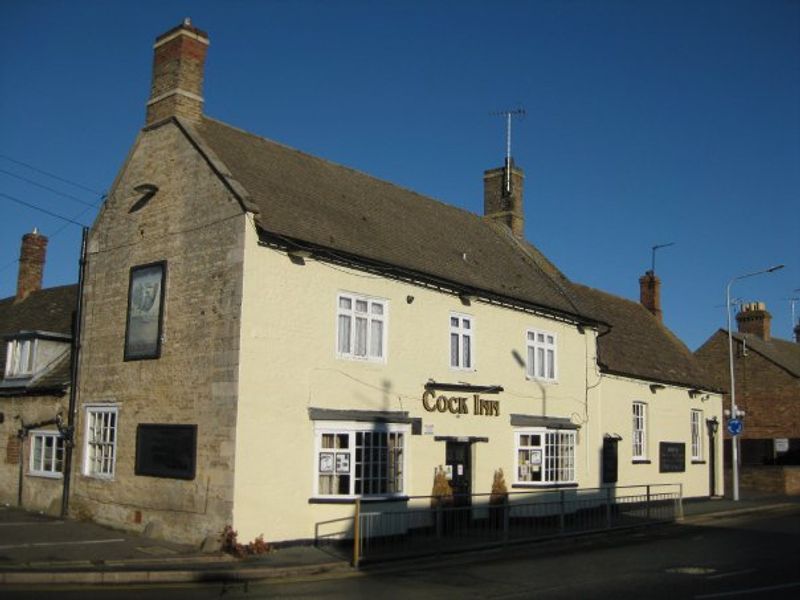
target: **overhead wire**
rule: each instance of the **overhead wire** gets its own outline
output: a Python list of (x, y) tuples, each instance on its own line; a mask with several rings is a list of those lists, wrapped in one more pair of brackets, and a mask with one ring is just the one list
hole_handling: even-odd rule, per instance
[(58, 190), (12, 172), (0, 168), (0, 173), (13, 177), (34, 186), (45, 190), (86, 206), (95, 207), (100, 203), (94, 203), (86, 201), (75, 196)]
[(34, 166), (27, 163), (0, 153), (0, 158), (29, 169), (41, 174), (84, 190), (99, 196), (103, 195), (103, 192), (97, 190), (47, 171), (43, 169)]

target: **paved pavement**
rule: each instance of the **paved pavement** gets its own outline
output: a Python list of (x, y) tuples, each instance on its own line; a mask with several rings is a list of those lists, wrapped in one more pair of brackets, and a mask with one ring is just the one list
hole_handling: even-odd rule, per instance
[[(262, 556), (237, 559), (221, 553), (202, 553), (197, 548), (156, 540), (129, 532), (116, 530), (91, 523), (57, 519), (0, 505), (0, 584), (68, 584), (128, 583), (245, 580), (342, 574), (353, 572), (347, 560), (312, 546), (282, 547)], [(726, 498), (688, 500), (684, 502), (684, 521), (688, 523), (717, 518), (731, 514), (770, 510), (790, 505), (800, 505), (800, 497), (762, 495), (744, 490), (739, 502)]]

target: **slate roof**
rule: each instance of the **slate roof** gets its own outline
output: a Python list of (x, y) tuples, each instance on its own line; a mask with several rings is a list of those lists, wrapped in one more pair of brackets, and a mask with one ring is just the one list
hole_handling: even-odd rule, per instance
[(194, 129), (249, 195), (249, 201), (258, 208), (257, 224), (265, 232), (395, 267), (570, 315), (579, 315), (580, 311), (563, 287), (531, 256), (518, 250), (518, 243), (507, 230), (469, 212), (443, 203), (346, 167), (315, 157), (234, 128), (215, 120), (204, 118)]
[(582, 307), (590, 317), (610, 324), (612, 330), (598, 338), (598, 362), (604, 372), (620, 374), (657, 382), (682, 385), (715, 391), (712, 379), (689, 350), (670, 330), (639, 303), (579, 284), (573, 284)]
[(508, 229), (476, 215), (340, 165), (304, 153), (235, 128), (204, 116), (200, 122), (192, 126), (178, 120), (179, 125), (187, 132), (255, 217), (263, 236), (365, 260), (454, 284), (457, 289), (467, 288), (570, 316), (581, 322), (611, 324), (611, 332), (599, 339), (601, 367), (606, 371), (652, 381), (712, 389), (711, 380), (685, 345), (638, 303), (570, 282), (556, 267), (533, 246), (514, 237)]
[[(39, 331), (72, 335), (72, 315), (75, 308), (77, 295), (77, 285), (68, 285), (37, 290), (18, 303), (13, 296), (0, 300), (0, 381), (5, 368), (7, 344), (4, 338), (15, 335), (22, 331)], [(26, 392), (30, 392), (37, 389), (49, 389), (61, 387), (68, 384), (70, 376), (68, 354), (67, 357), (55, 360), (49, 369), (34, 379), (26, 382)]]

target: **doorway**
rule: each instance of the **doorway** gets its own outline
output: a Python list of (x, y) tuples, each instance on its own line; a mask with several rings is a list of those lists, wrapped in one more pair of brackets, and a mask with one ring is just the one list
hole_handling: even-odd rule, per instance
[(454, 506), (458, 507), (471, 506), (472, 481), (471, 472), (471, 442), (467, 441), (447, 440), (446, 445), (446, 464), (452, 475), (450, 482), (454, 496)]

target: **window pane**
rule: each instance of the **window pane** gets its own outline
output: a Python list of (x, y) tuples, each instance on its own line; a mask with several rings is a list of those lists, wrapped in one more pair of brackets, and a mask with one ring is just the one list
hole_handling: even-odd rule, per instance
[(451, 345), (450, 349), (451, 359), (451, 366), (455, 367), (459, 367), (459, 335), (456, 333), (451, 333)]
[(459, 319), (456, 317), (451, 317), (450, 319), (450, 323), (452, 328), (458, 328), (459, 326)]
[(554, 361), (555, 363), (554, 355), (554, 351), (547, 349), (547, 364), (548, 370), (547, 377), (554, 380), (555, 376)]
[(339, 325), (338, 330), (339, 334), (338, 345), (338, 349), (339, 353), (346, 354), (350, 353), (351, 327), (351, 317), (344, 315), (339, 315)]
[(383, 315), (384, 313), (383, 305), (382, 304), (377, 302), (373, 302), (371, 305), (372, 314), (379, 315)]
[(352, 301), (350, 298), (344, 297), (340, 297), (339, 302), (339, 307), (347, 310), (351, 309), (352, 305)]
[(357, 356), (366, 356), (367, 350), (367, 319), (358, 317), (356, 319), (356, 324), (354, 350), (354, 354)]
[(471, 368), (472, 364), (471, 355), (471, 336), (464, 335), (462, 339), (463, 347), (463, 362), (462, 366), (466, 368)]
[(463, 323), (462, 325), (463, 329), (471, 329), (471, 320), (467, 318), (463, 318)]
[(356, 312), (359, 313), (366, 313), (368, 308), (368, 302), (364, 300), (356, 300)]
[(383, 323), (378, 320), (372, 320), (371, 324), (370, 343), (370, 356), (378, 358), (383, 356), (382, 350), (383, 346)]
[(545, 373), (544, 366), (544, 349), (540, 347), (536, 349), (537, 359), (536, 364), (537, 370), (536, 375), (539, 377), (544, 377)]

